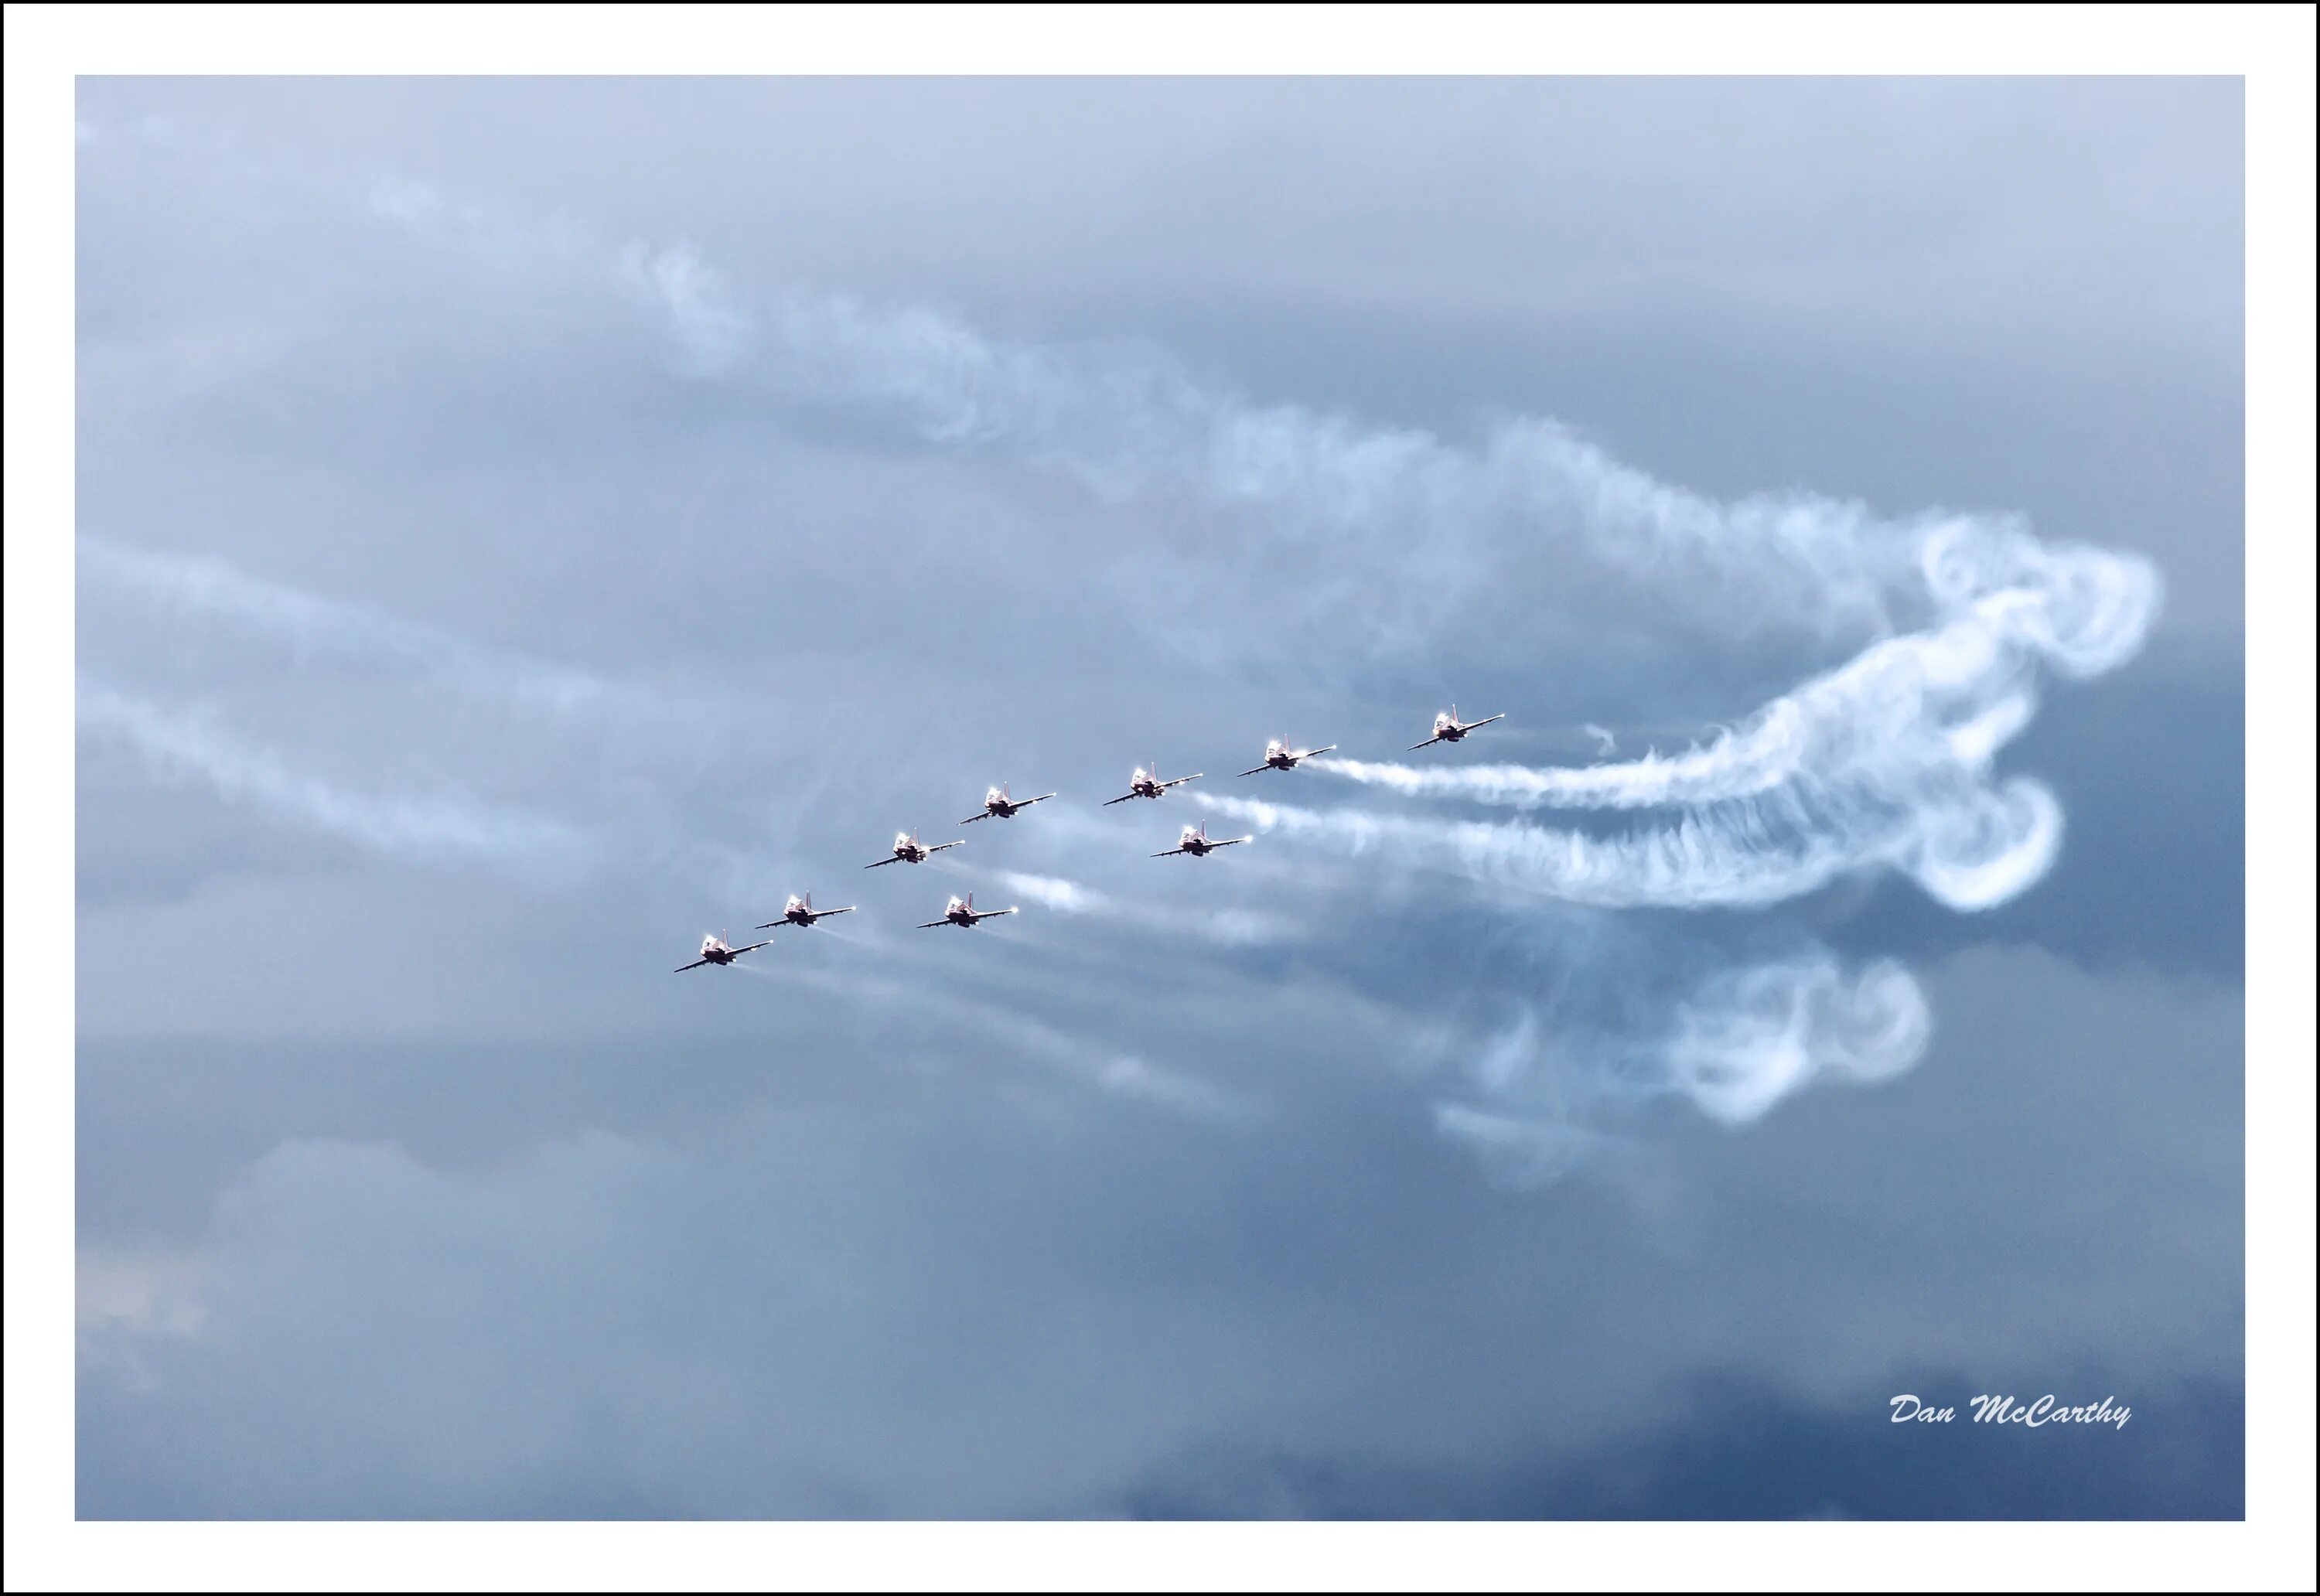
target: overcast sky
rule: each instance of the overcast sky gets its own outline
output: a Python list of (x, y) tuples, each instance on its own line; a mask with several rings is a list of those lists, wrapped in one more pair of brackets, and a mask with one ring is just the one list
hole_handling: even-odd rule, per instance
[[(2238, 1516), (2242, 1509), (2242, 156), (2236, 81), (81, 80), (78, 141), (78, 1509), (83, 1517)], [(1892, 1426), (1898, 1392), (2127, 1405), (2125, 1427)], [(774, 942), (736, 968), (675, 972), (708, 930)], [(1021, 912), (968, 933), (916, 929), (966, 891)], [(1462, 745), (1405, 752), (1450, 703), (1500, 721)], [(1254, 841), (1207, 859), (1149, 857), (1197, 822)], [(902, 828), (965, 848), (865, 874)], [(1241, 778), (1277, 735), (1336, 762)], [(996, 783), (1052, 803), (958, 830)], [(752, 934), (804, 890), (838, 920)], [(1148, 762), (1192, 785), (1105, 808)]]

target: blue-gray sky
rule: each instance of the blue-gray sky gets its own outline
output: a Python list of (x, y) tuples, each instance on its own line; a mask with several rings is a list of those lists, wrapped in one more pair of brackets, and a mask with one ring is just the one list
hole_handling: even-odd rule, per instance
[[(2237, 1516), (2242, 1401), (2241, 92), (2231, 81), (86, 81), (78, 168), (78, 1474), (83, 1516)], [(2123, 1430), (1891, 1427), (1892, 1394), (2130, 1403)], [(674, 974), (705, 929), (740, 934), (805, 889), (862, 910), (724, 969)], [(1274, 734), (1454, 778), (1353, 766), (1236, 779)], [(1402, 755), (1450, 701), (1508, 719), (1460, 748)], [(967, 889), (1024, 911), (969, 936), (913, 928)], [(999, 781), (1063, 795), (1013, 821), (951, 829)], [(1164, 803), (1099, 807), (1146, 760), (1205, 778)], [(1210, 860), (1149, 859), (1191, 820), (1258, 840)], [(900, 826), (966, 848), (865, 875)]]

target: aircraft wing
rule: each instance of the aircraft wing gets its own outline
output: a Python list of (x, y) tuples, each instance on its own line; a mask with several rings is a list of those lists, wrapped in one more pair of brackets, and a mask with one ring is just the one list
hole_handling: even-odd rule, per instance
[(874, 868), (897, 862), (900, 856), (891, 856), (865, 866), (865, 868)]
[(1174, 855), (1182, 854), (1187, 851), (1180, 846), (1179, 847), (1153, 855), (1154, 857), (1167, 857)]
[(1015, 802), (1016, 807), (1020, 808), (1052, 798), (1058, 794), (1052, 793)]
[(1416, 751), (1444, 739), (1437, 734), (1417, 745), (1411, 745), (1409, 751)]
[(1494, 715), (1467, 725), (1464, 730), (1470, 731), (1505, 718), (1504, 713)]
[(952, 923), (946, 918), (933, 922), (922, 922), (918, 929), (936, 929)]
[(1271, 767), (1269, 762), (1238, 774), (1242, 776), (1260, 773)]
[(1102, 806), (1106, 806), (1129, 801), (1140, 795), (1133, 792), (1112, 800), (1105, 801)]
[(678, 966), (674, 973), (679, 973), (706, 965), (711, 961), (703, 958), (682, 966)]
[(926, 852), (930, 853), (963, 845), (963, 839), (926, 848)]
[(962, 825), (974, 822), (986, 818), (990, 818), (991, 812), (985, 811), (966, 818), (958, 823)]
[(812, 911), (810, 917), (811, 920), (817, 921), (820, 919), (854, 911), (855, 906), (847, 906), (842, 908)]
[(1172, 787), (1178, 784), (1182, 784), (1201, 778), (1201, 772), (1192, 775), (1170, 780), (1158, 784), (1164, 788)]
[(1309, 750), (1299, 756), (1300, 758), (1314, 757), (1336, 750), (1337, 745), (1328, 745), (1322, 748)]
[(1211, 840), (1210, 848), (1218, 848), (1240, 844), (1253, 840), (1253, 836), (1237, 839)]
[(788, 922), (784, 920), (773, 922), (766, 922), (757, 926), (753, 929), (775, 929)]
[(769, 939), (730, 950), (736, 956), (771, 945)]
[(973, 912), (971, 920), (978, 922), (982, 920), (1007, 915), (1016, 911), (1011, 908), (1008, 910)]

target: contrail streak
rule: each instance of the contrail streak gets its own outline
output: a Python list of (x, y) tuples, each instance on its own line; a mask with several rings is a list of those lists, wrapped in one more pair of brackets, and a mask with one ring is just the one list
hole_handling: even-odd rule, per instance
[(241, 745), (193, 719), (130, 698), (85, 676), (78, 683), (77, 713), (80, 727), (118, 736), (162, 770), (201, 780), (227, 801), (245, 803), (389, 855), (430, 857), (478, 857), (517, 869), (570, 868), (588, 852), (582, 834), (558, 821), (520, 812), (484, 806), (451, 796), (380, 796), (351, 792), (290, 768), (272, 751)]
[[(1995, 573), (2038, 570), (2062, 588), (2087, 580), (2071, 603), (2101, 602), (2135, 586), (2155, 596), (2156, 573), (2130, 558), (2046, 549), (2011, 514), (1880, 517), (1861, 503), (1804, 493), (1762, 494), (1725, 502), (1662, 482), (1545, 416), (1512, 417), (1469, 444), (1298, 405), (1256, 404), (1152, 346), (1123, 341), (1051, 346), (992, 339), (960, 319), (925, 305), (877, 306), (847, 295), (740, 290), (689, 244), (582, 247), (569, 223), (547, 225), (426, 185), (404, 183), (373, 195), (373, 213), (420, 235), (488, 258), (513, 250), (566, 264), (594, 249), (597, 273), (661, 322), (695, 377), (765, 385), (809, 404), (882, 404), (935, 445), (1001, 452), (1069, 471), (1108, 497), (1200, 495), (1273, 512), (1263, 547), (1236, 537), (1219, 557), (1288, 558), (1305, 590), (1396, 580), (1425, 630), (1479, 594), (1553, 591), (1572, 555), (1581, 554), (1672, 595), (1696, 598), (1705, 619), (1785, 620), (1824, 633), (1915, 624), (1954, 611)], [(1713, 585), (1669, 583), (1681, 571), (1714, 574)], [(1310, 557), (1325, 549), (1353, 562), (1316, 567)], [(2142, 627), (2124, 625), (2130, 653)]]
[(1149, 1102), (1196, 1119), (1225, 1122), (1246, 1122), (1257, 1114), (1256, 1105), (1242, 1095), (1197, 1077), (1155, 1066), (1129, 1052), (1110, 1049), (1067, 1034), (1046, 1021), (1000, 1005), (944, 990), (849, 971), (841, 973), (783, 962), (733, 966), (761, 977), (823, 987), (856, 1002), (869, 995), (899, 1011), (935, 1006), (1023, 1052), (1060, 1066), (1109, 1094)]
[(1545, 417), (1506, 421), (1473, 447), (1459, 447), (1423, 430), (1381, 427), (1292, 404), (1261, 405), (1196, 376), (1160, 349), (1121, 343), (1070, 347), (1002, 342), (929, 307), (878, 308), (845, 296), (781, 295), (758, 307), (728, 289), (689, 249), (676, 245), (630, 268), (632, 282), (669, 286), (649, 296), (682, 345), (696, 345), (711, 305), (720, 328), (756, 328), (766, 342), (765, 373), (779, 385), (807, 394), (874, 400), (893, 406), (932, 442), (1009, 452), (1067, 467), (1108, 497), (1197, 490), (1217, 500), (1287, 512), (1278, 533), (1293, 545), (1327, 541), (1326, 530), (1430, 529), (1424, 549), (1401, 553), (1461, 588), (1506, 576), (1503, 560), (1484, 561), (1472, 545), (1476, 530), (1521, 528), (1550, 543), (1572, 540), (1620, 569), (1649, 575), (1672, 558), (1744, 575), (1774, 612), (1800, 612), (1812, 621), (1884, 622), (1889, 590), (1908, 580), (1917, 524), (1877, 521), (1862, 507), (1806, 494), (1765, 495), (1726, 504), (1659, 483)]
[(2060, 805), (2041, 784), (2016, 777), (1994, 788), (1966, 782), (1926, 785), (1912, 794), (1912, 807), (1860, 804), (1838, 814), (1818, 810), (1791, 793), (1702, 809), (1670, 824), (1601, 839), (1569, 830), (1341, 810), (1317, 811), (1211, 794), (1194, 794), (1194, 803), (1235, 820), (1356, 857), (1382, 851), (1488, 882), (1599, 907), (1751, 908), (1796, 898), (1854, 872), (1878, 867), (1901, 870), (1948, 907), (1984, 909), (2009, 900), (2045, 872), (2060, 842)]
[(657, 695), (513, 651), (483, 647), (447, 631), (360, 604), (332, 599), (245, 573), (217, 558), (140, 549), (84, 534), (77, 541), (77, 568), (82, 577), (184, 612), (213, 615), (276, 639), (302, 654), (323, 654), (408, 668), (440, 676), (472, 696), (503, 703), (560, 720), (600, 721), (614, 715), (643, 727), (696, 715), (698, 705), (664, 703)]
[(1821, 789), (1902, 793), (1930, 770), (1980, 771), (2035, 712), (2030, 668), (2040, 658), (2075, 677), (2100, 674), (2133, 654), (2146, 633), (2159, 600), (2156, 573), (2146, 561), (2083, 548), (2052, 549), (1960, 526), (1927, 544), (1928, 586), (1945, 588), (1961, 612), (1936, 629), (1880, 640), (1847, 664), (1774, 701), (1714, 741), (1672, 756), (1587, 766), (1541, 769), (1503, 765), (1418, 766), (1336, 757), (1313, 760), (1314, 769), (1414, 796), (1446, 796), (1518, 806), (1618, 809), (1700, 804), (1756, 797), (1792, 782), (1809, 781)]
[(1246, 947), (1291, 940), (1299, 935), (1297, 925), (1282, 917), (1244, 909), (1192, 910), (1141, 899), (1121, 899), (1069, 879), (1001, 870), (995, 875), (1011, 893), (1067, 915), (1082, 915), (1133, 926), (1142, 926), (1166, 935), (1191, 935), (1226, 946)]

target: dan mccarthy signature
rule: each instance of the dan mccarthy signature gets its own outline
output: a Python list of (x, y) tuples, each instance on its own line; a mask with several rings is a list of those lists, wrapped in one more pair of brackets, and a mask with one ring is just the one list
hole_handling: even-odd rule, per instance
[[(2017, 1424), (2030, 1429), (2060, 1423), (2102, 1423), (2124, 1429), (2132, 1410), (2106, 1396), (2098, 1404), (2068, 1405), (2048, 1393), (2025, 1405), (2008, 1395), (1980, 1394), (1970, 1399), (1973, 1423)], [(1891, 1422), (1948, 1423), (1956, 1419), (1956, 1408), (1930, 1406), (1916, 1395), (1904, 1393), (1890, 1398)]]

